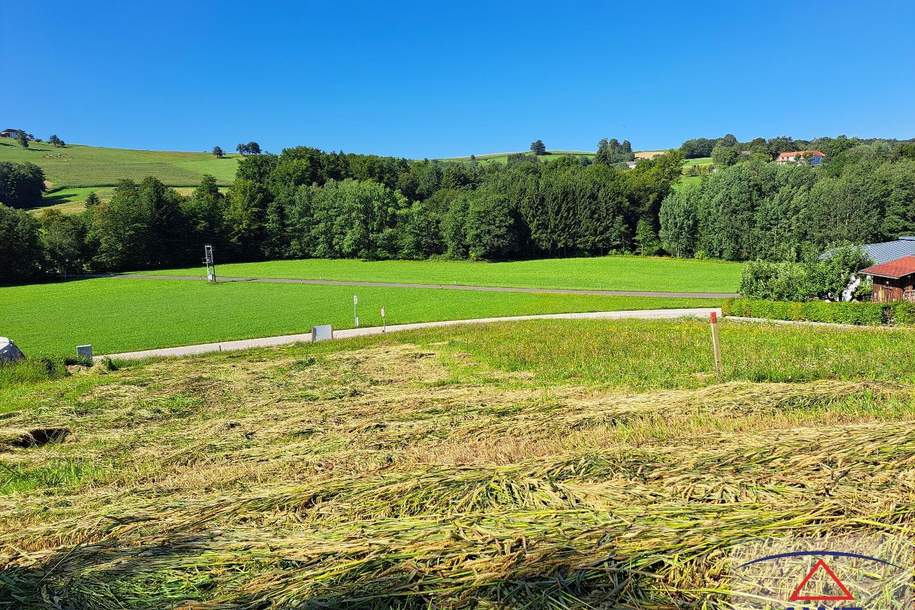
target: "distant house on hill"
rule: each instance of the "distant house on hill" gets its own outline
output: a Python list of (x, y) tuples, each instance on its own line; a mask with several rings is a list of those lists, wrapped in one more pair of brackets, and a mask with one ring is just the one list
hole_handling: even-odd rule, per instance
[(808, 150), (806, 151), (795, 151), (783, 152), (778, 155), (776, 162), (780, 164), (795, 163), (799, 163), (806, 162), (813, 166), (817, 166), (821, 164), (826, 155), (822, 152), (817, 150)]
[(16, 129), (6, 129), (0, 132), (0, 137), (11, 138), (18, 138), (20, 133), (23, 133), (22, 130)]
[(915, 256), (910, 255), (863, 269), (860, 273), (870, 276), (873, 281), (872, 301), (883, 303), (887, 302), (906, 301), (915, 303)]

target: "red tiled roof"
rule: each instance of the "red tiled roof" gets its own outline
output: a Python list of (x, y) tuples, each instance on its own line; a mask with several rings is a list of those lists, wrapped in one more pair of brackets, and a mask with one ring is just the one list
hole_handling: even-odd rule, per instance
[(801, 156), (805, 155), (815, 157), (823, 157), (827, 156), (822, 152), (817, 150), (810, 150), (806, 151), (797, 151), (783, 152), (779, 154), (779, 159), (791, 157)]
[(915, 273), (915, 256), (909, 255), (884, 263), (875, 265), (861, 270), (861, 273), (874, 276), (896, 279)]

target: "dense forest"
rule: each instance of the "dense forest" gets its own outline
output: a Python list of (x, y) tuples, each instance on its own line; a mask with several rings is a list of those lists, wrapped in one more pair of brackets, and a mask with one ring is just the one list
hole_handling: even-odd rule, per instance
[(812, 167), (804, 163), (780, 165), (753, 155), (743, 155), (744, 160), (719, 169), (696, 185), (684, 186), (666, 198), (660, 212), (660, 235), (665, 250), (677, 257), (709, 257), (739, 260), (799, 261), (820, 254), (825, 248), (838, 243), (864, 243), (894, 239), (903, 234), (915, 231), (915, 144), (880, 141), (833, 147), (821, 141), (820, 149), (833, 151), (822, 167)]
[[(0, 283), (14, 283), (76, 274), (197, 264), (205, 242), (215, 245), (220, 262), (294, 257), (423, 258), (439, 256), (488, 260), (620, 253), (793, 261), (812, 256), (831, 244), (892, 238), (915, 229), (915, 143), (888, 140), (868, 141), (845, 137), (803, 141), (781, 138), (740, 143), (731, 135), (713, 140), (689, 140), (678, 150), (627, 166), (633, 154), (629, 141), (601, 140), (595, 159), (570, 156), (542, 162), (536, 156), (512, 155), (505, 164), (455, 161), (416, 161), (387, 157), (324, 152), (307, 146), (286, 149), (280, 154), (248, 154), (240, 163), (235, 181), (224, 193), (209, 176), (187, 197), (151, 177), (138, 182), (122, 180), (107, 202), (90, 195), (85, 212), (71, 216), (48, 210), (33, 215), (18, 209), (40, 204), (44, 178), (39, 167), (29, 164), (0, 163)], [(779, 151), (816, 148), (828, 155), (822, 167), (773, 163)], [(712, 155), (715, 168), (695, 184), (680, 184), (684, 159)]]

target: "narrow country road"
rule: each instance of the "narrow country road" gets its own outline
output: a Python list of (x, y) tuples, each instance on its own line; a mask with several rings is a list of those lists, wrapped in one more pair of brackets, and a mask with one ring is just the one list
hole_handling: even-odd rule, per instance
[[(392, 325), (385, 327), (370, 327), (349, 329), (334, 331), (333, 338), (338, 339), (378, 335), (388, 332), (397, 332), (420, 329), (470, 324), (480, 324), (529, 320), (567, 319), (577, 320), (662, 319), (673, 319), (687, 317), (706, 317), (713, 311), (720, 315), (722, 311), (718, 308), (685, 308), (683, 309), (669, 309), (599, 312), (547, 314), (440, 321)], [(102, 355), (96, 356), (95, 360), (106, 358), (117, 360), (134, 360), (157, 357), (173, 357), (190, 356), (216, 352), (241, 350), (253, 348), (270, 347), (311, 341), (311, 333), (298, 334), (239, 340)]]
[[(452, 284), (432, 284), (393, 282), (382, 282), (341, 280), (251, 277), (218, 277), (218, 283), (262, 283), (365, 287), (428, 289), (541, 294), (560, 294), (602, 296), (656, 297), (665, 298), (699, 298), (718, 299), (735, 298), (740, 295), (734, 293), (710, 292), (675, 292), (653, 291), (611, 290), (547, 288), (513, 287)], [(139, 273), (124, 273), (120, 274), (91, 276), (120, 279), (204, 281), (206, 277), (185, 275), (158, 275)]]

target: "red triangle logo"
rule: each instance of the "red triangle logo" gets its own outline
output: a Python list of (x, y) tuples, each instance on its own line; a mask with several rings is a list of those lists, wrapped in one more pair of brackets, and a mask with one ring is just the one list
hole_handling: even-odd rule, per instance
[[(846, 601), (853, 600), (853, 596), (848, 589), (824, 561), (820, 558), (813, 566), (807, 574), (794, 590), (788, 601)], [(807, 584), (816, 573), (821, 570), (824, 571), (831, 580), (841, 591), (843, 595), (803, 595), (802, 591)]]

